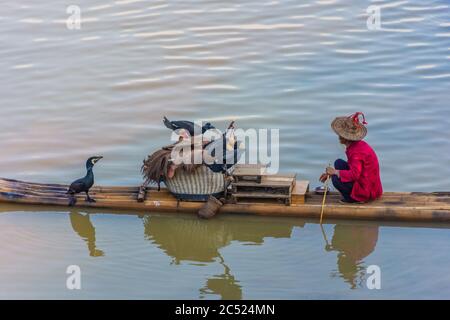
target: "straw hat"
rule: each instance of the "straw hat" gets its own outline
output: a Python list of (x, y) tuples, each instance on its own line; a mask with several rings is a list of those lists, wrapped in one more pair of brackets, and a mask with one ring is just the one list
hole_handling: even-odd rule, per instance
[[(357, 112), (349, 117), (338, 117), (332, 122), (331, 126), (335, 133), (340, 136), (350, 141), (359, 141), (363, 139), (367, 134), (367, 129), (365, 125), (367, 125), (364, 114), (361, 112)], [(361, 115), (364, 118), (362, 123), (358, 120)]]

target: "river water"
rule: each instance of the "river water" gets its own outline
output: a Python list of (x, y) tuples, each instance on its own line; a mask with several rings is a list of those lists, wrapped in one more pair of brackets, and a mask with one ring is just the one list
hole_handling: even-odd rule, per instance
[[(161, 124), (164, 114), (172, 119), (209, 120), (222, 129), (233, 119), (239, 127), (280, 129), (280, 171), (295, 173), (317, 185), (317, 177), (329, 162), (344, 155), (328, 125), (335, 116), (361, 111), (367, 115), (369, 134), (367, 140), (379, 154), (384, 188), (389, 191), (430, 191), (449, 190), (450, 160), (450, 26), (448, 1), (345, 1), (341, 0), (295, 1), (120, 0), (116, 1), (77, 0), (81, 15), (81, 29), (67, 29), (67, 8), (74, 3), (64, 0), (26, 1), (2, 3), (0, 15), (0, 137), (0, 176), (42, 182), (67, 183), (84, 174), (84, 161), (93, 154), (106, 157), (95, 168), (97, 185), (138, 185), (141, 181), (139, 169), (147, 153), (169, 142), (169, 131)], [(316, 222), (293, 219), (244, 217), (220, 217), (210, 222), (198, 221), (194, 217), (151, 214), (147, 216), (124, 215), (0, 205), (0, 298), (9, 298), (337, 298), (450, 298), (449, 255), (450, 233), (446, 226), (381, 225), (372, 223), (330, 222), (325, 226), (325, 238)], [(66, 267), (79, 264), (83, 273), (83, 290), (71, 292), (65, 288)], [(369, 290), (365, 284), (367, 266), (378, 265), (382, 273), (382, 290)], [(368, 30), (366, 9), (372, 4), (381, 8), (381, 30)]]

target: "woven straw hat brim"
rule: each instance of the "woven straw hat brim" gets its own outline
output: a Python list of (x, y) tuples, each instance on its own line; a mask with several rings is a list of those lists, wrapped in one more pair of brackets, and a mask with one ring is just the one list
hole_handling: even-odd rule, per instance
[(335, 133), (340, 136), (350, 141), (359, 141), (365, 138), (367, 134), (367, 128), (362, 124), (355, 124), (352, 118), (346, 117), (338, 117), (332, 122), (331, 126)]

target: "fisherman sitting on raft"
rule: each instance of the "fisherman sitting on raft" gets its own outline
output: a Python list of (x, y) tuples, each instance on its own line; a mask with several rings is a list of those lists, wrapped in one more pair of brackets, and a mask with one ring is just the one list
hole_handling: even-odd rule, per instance
[[(349, 117), (338, 117), (332, 122), (331, 127), (339, 137), (339, 142), (346, 147), (347, 162), (341, 159), (336, 160), (333, 167), (328, 167), (325, 173), (321, 175), (320, 181), (324, 182), (330, 177), (335, 188), (340, 192), (343, 197), (340, 203), (364, 203), (381, 198), (383, 191), (380, 176), (379, 164), (377, 156), (373, 149), (363, 140), (367, 134), (366, 121), (363, 113), (358, 112)], [(359, 121), (361, 115), (363, 119), (363, 123)]]

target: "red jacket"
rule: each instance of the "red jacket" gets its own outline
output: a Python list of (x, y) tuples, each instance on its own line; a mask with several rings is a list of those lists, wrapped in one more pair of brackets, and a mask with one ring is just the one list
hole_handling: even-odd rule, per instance
[(382, 196), (383, 190), (380, 175), (379, 162), (376, 154), (372, 148), (364, 141), (358, 141), (353, 143), (346, 149), (350, 170), (340, 170), (340, 177), (342, 182), (353, 182), (354, 184), (351, 196), (355, 201), (365, 202), (378, 199)]

